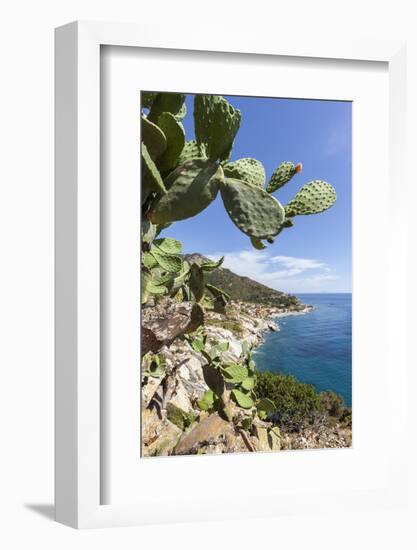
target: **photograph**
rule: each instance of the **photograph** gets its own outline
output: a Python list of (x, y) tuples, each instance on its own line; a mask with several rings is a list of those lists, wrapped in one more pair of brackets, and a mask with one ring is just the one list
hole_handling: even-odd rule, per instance
[(140, 272), (141, 364), (131, 366), (140, 369), (141, 458), (154, 457), (322, 449), (347, 449), (352, 447), (352, 101), (220, 95), (138, 90), (138, 119), (140, 123), (141, 209)]

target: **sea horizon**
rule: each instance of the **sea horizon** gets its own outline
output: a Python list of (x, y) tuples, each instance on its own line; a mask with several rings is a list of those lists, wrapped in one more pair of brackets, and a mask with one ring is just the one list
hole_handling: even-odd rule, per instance
[(336, 292), (332, 291), (324, 292), (297, 292), (291, 291), (293, 292), (289, 292), (289, 294), (298, 295), (313, 295), (317, 294), (321, 295), (322, 294), (326, 295), (331, 294), (352, 294), (352, 291), (346, 291)]

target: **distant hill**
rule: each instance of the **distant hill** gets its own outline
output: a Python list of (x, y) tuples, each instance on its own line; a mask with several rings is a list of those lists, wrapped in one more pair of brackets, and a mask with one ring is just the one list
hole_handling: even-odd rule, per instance
[[(270, 288), (247, 277), (240, 276), (226, 268), (221, 267), (211, 272), (206, 273), (206, 281), (228, 293), (231, 296), (232, 300), (248, 302), (259, 304), (288, 308), (292, 306), (296, 309), (301, 308), (302, 305), (299, 299), (295, 296)], [(183, 256), (190, 263), (201, 263), (209, 260), (201, 254), (195, 253)]]

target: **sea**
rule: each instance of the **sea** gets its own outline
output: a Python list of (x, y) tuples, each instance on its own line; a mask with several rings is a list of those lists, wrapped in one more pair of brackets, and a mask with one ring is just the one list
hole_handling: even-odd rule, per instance
[(281, 372), (294, 375), (300, 381), (312, 384), (319, 391), (331, 390), (342, 396), (346, 406), (350, 407), (352, 402), (352, 294), (324, 294), (296, 294), (305, 305), (311, 304), (314, 308), (311, 312), (300, 315), (290, 315), (276, 319), (280, 331), (265, 333), (265, 342), (255, 350), (254, 357), (259, 371)]

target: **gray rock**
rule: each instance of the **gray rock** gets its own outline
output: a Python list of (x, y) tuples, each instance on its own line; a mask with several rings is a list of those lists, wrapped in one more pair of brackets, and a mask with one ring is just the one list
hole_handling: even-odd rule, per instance
[(169, 345), (180, 335), (192, 332), (198, 328), (204, 321), (204, 312), (202, 308), (199, 304), (190, 302), (179, 303), (166, 300), (154, 307), (143, 308), (142, 315), (142, 353), (144, 354), (150, 351), (156, 353), (165, 345)]

